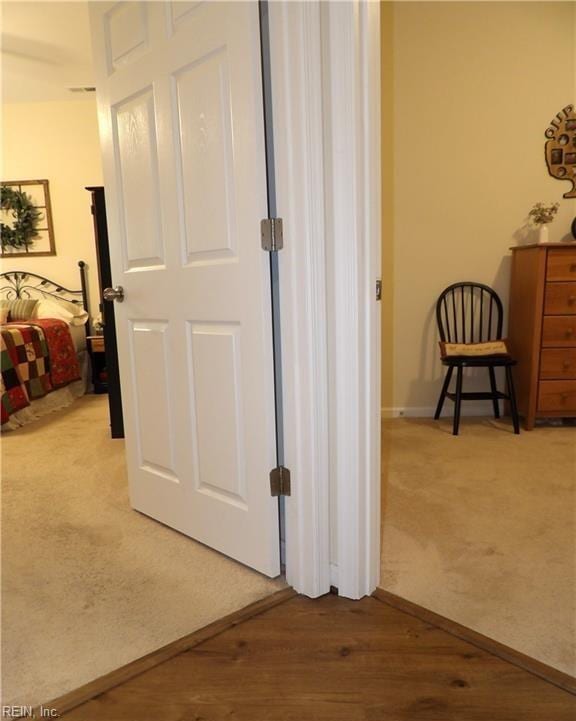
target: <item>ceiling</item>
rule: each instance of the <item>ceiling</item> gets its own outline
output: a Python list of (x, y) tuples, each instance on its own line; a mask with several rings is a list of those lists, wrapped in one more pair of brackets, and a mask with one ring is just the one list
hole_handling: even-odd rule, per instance
[(71, 101), (88, 97), (85, 93), (72, 93), (67, 88), (90, 86), (94, 84), (88, 11), (88, 2), (3, 1), (0, 6), (2, 15), (1, 52), (2, 102), (22, 102), (67, 100)]

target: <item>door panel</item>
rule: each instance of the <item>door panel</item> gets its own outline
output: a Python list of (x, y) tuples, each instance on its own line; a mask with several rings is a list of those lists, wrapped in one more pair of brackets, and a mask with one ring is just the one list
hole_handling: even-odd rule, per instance
[(202, 0), (198, 1), (191, 1), (181, 0), (183, 1), (169, 2), (173, 29), (173, 31), (177, 29), (181, 20), (187, 15), (200, 6), (204, 4)]
[[(245, 505), (246, 497), (243, 454), (242, 411), (239, 334), (238, 326), (223, 323), (219, 326), (204, 324), (191, 324), (192, 336), (191, 349), (193, 360), (196, 393), (194, 409), (200, 454), (198, 479), (200, 489), (210, 489), (221, 496), (225, 503), (230, 499)], [(226, 458), (222, 458), (222, 447), (227, 449)]]
[(174, 86), (178, 111), (181, 144), (179, 161), (183, 170), (182, 175), (187, 255), (187, 262), (193, 262), (207, 258), (226, 258), (234, 255), (235, 241), (234, 168), (232, 149), (232, 121), (230, 115), (228, 65), (227, 55), (223, 49), (216, 51), (176, 74)]
[(113, 110), (116, 152), (118, 160), (121, 189), (120, 206), (122, 210), (123, 229), (122, 242), (125, 252), (124, 268), (155, 266), (163, 264), (162, 232), (160, 218), (159, 193), (160, 187), (155, 120), (156, 115), (152, 88), (149, 88), (129, 100), (119, 104)]
[(91, 3), (100, 124), (109, 217), (113, 283), (124, 286), (125, 302), (115, 305), (125, 418), (130, 494), (133, 507), (269, 575), (279, 574), (278, 502), (269, 495), (268, 472), (275, 464), (275, 442), (270, 284), (268, 258), (259, 245), (259, 222), (267, 213), (258, 11), (257, 3)]
[(138, 423), (137, 428), (138, 463), (140, 467), (154, 473), (176, 480), (173, 445), (175, 436), (172, 418), (172, 394), (167, 374), (169, 364), (168, 321), (156, 321), (131, 321), (129, 327), (131, 331), (131, 354), (133, 366), (133, 379), (136, 392), (135, 399)]
[(105, 25), (106, 53), (107, 66), (110, 73), (133, 61), (147, 49), (148, 33), (147, 14), (143, 3), (119, 3), (114, 4), (104, 18)]

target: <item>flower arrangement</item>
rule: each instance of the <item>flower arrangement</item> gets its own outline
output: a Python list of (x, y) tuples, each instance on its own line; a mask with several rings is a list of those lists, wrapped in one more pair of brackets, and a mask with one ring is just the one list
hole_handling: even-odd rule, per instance
[(553, 221), (559, 209), (559, 203), (555, 203), (548, 205), (538, 201), (529, 212), (529, 218), (534, 225), (539, 226), (547, 225)]

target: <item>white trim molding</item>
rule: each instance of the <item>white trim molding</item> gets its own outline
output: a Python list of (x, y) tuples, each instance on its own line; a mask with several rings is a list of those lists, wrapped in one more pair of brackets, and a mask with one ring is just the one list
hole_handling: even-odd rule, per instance
[(271, 2), (269, 6), (275, 165), (278, 216), (283, 218), (285, 245), (279, 256), (280, 310), (281, 324), (285, 464), (291, 470), (292, 492), (285, 500), (286, 526), (286, 576), (288, 583), (301, 593), (313, 597), (328, 593), (330, 586), (329, 547), (329, 478), (326, 283), (322, 127), (322, 73), (320, 39), (320, 6), (318, 2), (303, 3)]
[[(381, 407), (381, 418), (385, 419), (400, 418), (404, 417), (409, 418), (420, 418), (432, 420), (437, 406), (421, 407), (409, 406), (407, 407)], [(471, 403), (463, 403), (461, 413), (462, 417), (491, 417), (493, 412), (491, 401), (487, 402)], [(452, 401), (447, 401), (444, 406), (441, 416), (443, 418), (453, 418), (454, 407)], [(504, 406), (503, 402), (499, 402), (501, 413), (503, 415)]]
[(340, 594), (355, 599), (371, 593), (378, 584), (380, 561), (380, 309), (375, 297), (376, 280), (380, 275), (380, 110), (379, 2), (363, 0), (329, 3), (315, 1), (269, 3), (269, 16), (277, 209), (284, 222), (284, 247), (279, 257), (285, 464), (291, 471), (292, 493), (285, 501), (286, 523), (286, 578), (296, 590), (314, 598), (337, 584)]
[(322, 4), (326, 218), (327, 232), (330, 241), (329, 274), (330, 301), (328, 308), (331, 389), (330, 400), (332, 490), (337, 518), (337, 549), (333, 561), (338, 565), (338, 593), (351, 598), (359, 598), (372, 592), (379, 581), (380, 554), (380, 308), (376, 298), (376, 281), (380, 274), (381, 255), (380, 110), (380, 51), (379, 3), (366, 0)]

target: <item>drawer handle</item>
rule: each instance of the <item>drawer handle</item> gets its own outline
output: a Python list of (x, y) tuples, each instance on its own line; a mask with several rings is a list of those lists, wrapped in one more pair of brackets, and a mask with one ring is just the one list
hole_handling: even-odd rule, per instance
[(566, 336), (569, 337), (573, 336), (574, 334), (574, 328), (568, 328), (566, 331)]
[(568, 303), (569, 305), (573, 305), (576, 301), (576, 296), (572, 295), (568, 297)]
[(561, 402), (565, 404), (568, 399), (568, 393), (562, 393), (560, 396)]
[(563, 363), (563, 367), (564, 369), (568, 369), (571, 367), (571, 363), (570, 360), (564, 360)]
[(569, 267), (569, 271), (572, 272), (576, 272), (576, 263), (572, 263)]

